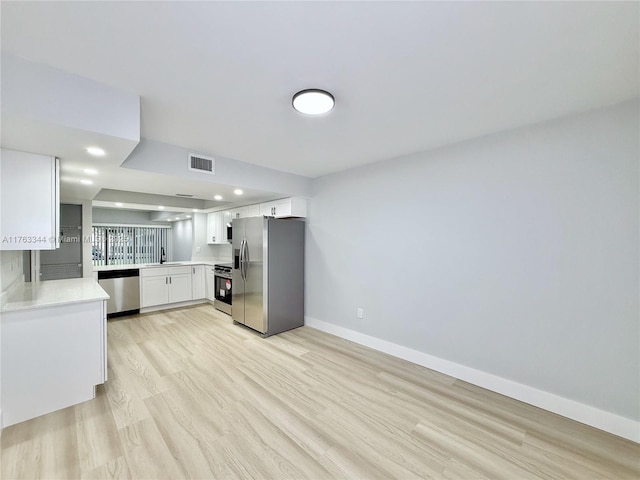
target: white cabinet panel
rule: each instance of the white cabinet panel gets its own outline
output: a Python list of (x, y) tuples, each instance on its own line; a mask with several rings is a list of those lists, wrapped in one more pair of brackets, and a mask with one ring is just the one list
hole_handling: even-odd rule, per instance
[(166, 267), (155, 267), (151, 268), (144, 268), (140, 270), (140, 277), (162, 276), (164, 277), (168, 275), (169, 271), (170, 270)]
[(198, 265), (192, 267), (192, 299), (195, 300), (205, 298), (206, 294), (205, 269), (205, 265)]
[(171, 275), (169, 277), (169, 294), (168, 303), (174, 303), (188, 301), (192, 299), (192, 284), (191, 282), (192, 276), (189, 272), (185, 274)]
[[(228, 242), (226, 232), (226, 223), (231, 220), (225, 221), (225, 212), (214, 212), (207, 215), (207, 244), (222, 244)], [(226, 216), (230, 218), (230, 212), (226, 212)]]
[(95, 301), (3, 312), (2, 317), (2, 410), (4, 427), (94, 398), (94, 387), (106, 380), (106, 308), (104, 300)]
[(243, 216), (244, 218), (249, 217), (256, 217), (260, 216), (260, 207), (259, 203), (254, 205), (249, 205), (245, 207), (243, 207), (244, 211), (243, 212)]
[(141, 279), (141, 308), (159, 305), (167, 304), (169, 300), (169, 291), (168, 276), (165, 275), (161, 276), (143, 276)]
[(260, 215), (264, 216), (279, 217), (301, 217), (303, 218), (307, 216), (307, 202), (305, 198), (297, 197), (282, 199), (260, 204)]
[(237, 208), (231, 211), (231, 215), (233, 219), (237, 218), (241, 218), (256, 217), (261, 215), (259, 203), (254, 205), (250, 205)]
[(141, 308), (151, 307), (195, 300), (205, 299), (205, 268), (202, 264), (195, 266), (156, 267), (140, 269), (140, 288)]
[(206, 267), (206, 298), (213, 302), (215, 299), (215, 272), (214, 267)]
[(59, 247), (59, 182), (58, 161), (55, 157), (2, 149), (0, 153), (0, 235), (0, 250), (51, 250)]

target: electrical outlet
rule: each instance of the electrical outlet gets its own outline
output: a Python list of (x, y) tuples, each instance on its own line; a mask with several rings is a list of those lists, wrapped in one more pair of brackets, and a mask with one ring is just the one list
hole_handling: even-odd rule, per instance
[(201, 248), (202, 247), (198, 246), (196, 248), (196, 253), (200, 253), (201, 252)]
[(357, 317), (361, 319), (363, 318), (363, 309), (359, 307), (357, 309)]

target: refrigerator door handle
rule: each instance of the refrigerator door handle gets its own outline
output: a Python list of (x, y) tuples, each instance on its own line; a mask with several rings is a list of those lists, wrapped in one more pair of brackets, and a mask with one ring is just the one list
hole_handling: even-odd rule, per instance
[(245, 281), (247, 280), (248, 270), (250, 258), (249, 257), (249, 252), (248, 243), (245, 239), (245, 252), (244, 256), (245, 262), (245, 269), (244, 273)]
[(239, 256), (240, 258), (239, 263), (240, 275), (243, 280), (244, 280), (244, 238), (241, 242)]
[(247, 240), (243, 238), (241, 248), (241, 275), (244, 281), (246, 281), (247, 277)]

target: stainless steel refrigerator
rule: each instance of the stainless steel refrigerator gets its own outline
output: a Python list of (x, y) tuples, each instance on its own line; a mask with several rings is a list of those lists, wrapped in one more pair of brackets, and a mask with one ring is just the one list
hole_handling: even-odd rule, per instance
[(253, 218), (233, 219), (232, 224), (233, 267), (232, 274), (232, 317), (235, 322), (242, 324), (268, 336), (304, 325), (304, 221), (296, 219), (279, 219), (268, 217), (251, 217)]

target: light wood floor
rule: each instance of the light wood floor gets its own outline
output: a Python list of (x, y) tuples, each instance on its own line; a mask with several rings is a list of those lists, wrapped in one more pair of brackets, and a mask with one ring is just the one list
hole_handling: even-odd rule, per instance
[(384, 479), (441, 478), (483, 479), (640, 478), (640, 446), (622, 439), (432, 371), (306, 327), (265, 339), (242, 327), (233, 325), (230, 318), (207, 305), (109, 321), (109, 381), (101, 387), (95, 400), (4, 429), (2, 437), (2, 479), (155, 478), (321, 479), (330, 478)]

